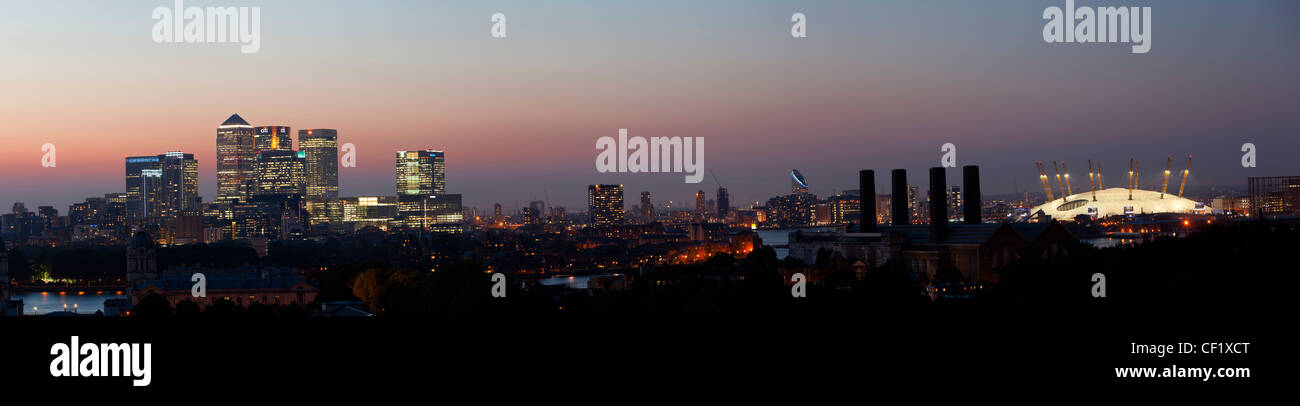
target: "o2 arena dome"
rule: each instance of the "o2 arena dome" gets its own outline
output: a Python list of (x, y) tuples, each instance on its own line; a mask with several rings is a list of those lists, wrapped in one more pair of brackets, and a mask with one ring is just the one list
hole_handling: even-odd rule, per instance
[(1092, 191), (1087, 191), (1068, 196), (1064, 199), (1059, 198), (1029, 210), (1032, 216), (1040, 211), (1054, 219), (1063, 220), (1072, 219), (1081, 214), (1102, 218), (1112, 216), (1135, 214), (1170, 213), (1203, 213), (1207, 207), (1200, 203), (1166, 193), (1162, 196), (1161, 192), (1136, 189), (1132, 189), (1132, 200), (1129, 199), (1129, 188), (1108, 188), (1096, 191), (1096, 198), (1094, 202)]
[[(1159, 213), (1185, 213), (1204, 214), (1208, 209), (1206, 205), (1181, 197), (1190, 171), (1191, 156), (1187, 157), (1186, 169), (1182, 171), (1177, 195), (1166, 193), (1172, 173), (1172, 156), (1169, 156), (1164, 167), (1161, 192), (1139, 189), (1139, 161), (1130, 158), (1126, 187), (1103, 188), (1104, 181), (1099, 161), (1094, 171), (1093, 162), (1089, 159), (1088, 188), (1079, 193), (1072, 193), (1068, 169), (1062, 161), (1059, 166), (1055, 160), (1051, 165), (1056, 171), (1054, 188), (1042, 161), (1035, 162), (1045, 193), (1049, 198), (1048, 202), (1029, 210), (1029, 216), (1046, 215), (1058, 220), (1071, 220), (1080, 215), (1087, 215), (1094, 218)], [(1054, 191), (1064, 192), (1065, 197), (1053, 198)]]

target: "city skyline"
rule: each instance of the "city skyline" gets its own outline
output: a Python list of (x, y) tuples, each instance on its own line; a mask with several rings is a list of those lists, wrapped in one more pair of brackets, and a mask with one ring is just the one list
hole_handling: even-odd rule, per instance
[(174, 391), (187, 398), (226, 394), (243, 401), (359, 393), (370, 398), (454, 399), (489, 394), (604, 400), (603, 389), (673, 395), (791, 393), (805, 403), (848, 387), (913, 395), (944, 385), (967, 394), (1062, 386), (1097, 391), (1211, 387), (1246, 393), (1271, 378), (1266, 363), (1278, 359), (1275, 310), (1290, 298), (1267, 272), (1294, 261), (1300, 238), (1300, 29), (1300, 0), (666, 0), (654, 1), (60, 0), (5, 3), (0, 35), (0, 212), (0, 339), (11, 393), (50, 398), (136, 399)]
[[(176, 150), (194, 154), (199, 164), (199, 193), (207, 203), (217, 198), (216, 164), (210, 128), (227, 114), (239, 113), (254, 125), (338, 129), (339, 142), (357, 146), (357, 167), (338, 170), (342, 196), (388, 195), (392, 151), (436, 148), (453, 154), (447, 172), (468, 207), (489, 208), (496, 202), (516, 211), (535, 199), (570, 208), (583, 207), (583, 185), (617, 182), (633, 193), (651, 191), (661, 200), (688, 202), (696, 189), (716, 190), (711, 176), (701, 184), (685, 184), (674, 174), (600, 174), (592, 166), (594, 140), (626, 127), (633, 136), (699, 136), (708, 140), (708, 165), (738, 207), (782, 193), (790, 167), (801, 170), (819, 197), (854, 188), (853, 171), (860, 168), (923, 170), (939, 162), (939, 146), (950, 141), (958, 146), (958, 164), (982, 165), (989, 195), (1036, 191), (1033, 160), (1120, 162), (1132, 155), (1149, 162), (1191, 154), (1198, 158), (1189, 186), (1242, 185), (1248, 176), (1291, 175), (1300, 146), (1288, 141), (1300, 125), (1295, 115), (1300, 78), (1287, 70), (1300, 56), (1287, 41), (1298, 33), (1285, 17), (1300, 7), (1290, 1), (1243, 4), (1233, 13), (1218, 13), (1213, 1), (1156, 5), (1157, 38), (1150, 54), (1132, 55), (1121, 46), (1075, 47), (1041, 43), (1041, 10), (1055, 1), (1020, 4), (806, 4), (780, 2), (731, 8), (727, 2), (700, 7), (682, 2), (657, 6), (569, 4), (418, 5), (406, 16), (350, 4), (316, 8), (308, 3), (283, 2), (265, 6), (265, 41), (258, 55), (242, 55), (220, 46), (166, 47), (147, 41), (148, 23), (136, 24), (155, 3), (121, 7), (73, 2), (61, 15), (92, 21), (88, 27), (43, 26), (51, 16), (39, 5), (19, 5), (12, 10), (24, 33), (49, 38), (40, 49), (12, 46), (15, 59), (40, 63), (1, 67), (17, 95), (0, 108), (14, 115), (0, 140), (0, 205), (66, 206), (119, 189), (122, 158)], [(512, 17), (511, 37), (493, 43), (480, 21), (499, 9)], [(810, 37), (792, 42), (787, 21), (793, 8), (810, 16)], [(312, 75), (299, 75), (300, 61), (316, 53), (337, 53), (335, 64), (313, 64)], [(1246, 141), (1259, 146), (1259, 167), (1241, 169), (1239, 147)], [(42, 169), (40, 147), (47, 142), (58, 146), (58, 166)], [(298, 20), (344, 20), (336, 33), (321, 33)], [(667, 31), (654, 19), (623, 20), (628, 13), (673, 16)], [(89, 76), (60, 68), (86, 62), (105, 66)], [(934, 25), (912, 26), (894, 22), (928, 14)], [(286, 18), (290, 12), (316, 18)], [(90, 13), (121, 17), (92, 19)]]

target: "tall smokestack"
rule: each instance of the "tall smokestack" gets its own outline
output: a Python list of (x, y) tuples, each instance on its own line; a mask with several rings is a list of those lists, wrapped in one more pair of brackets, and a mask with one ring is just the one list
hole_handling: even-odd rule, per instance
[(948, 216), (947, 212), (948, 206), (946, 192), (946, 177), (945, 168), (941, 167), (934, 167), (930, 169), (930, 186), (929, 190), (930, 200), (930, 236), (931, 242), (936, 243), (942, 242), (946, 237), (948, 226)]
[(979, 167), (975, 165), (968, 165), (963, 167), (963, 194), (962, 198), (964, 211), (963, 216), (965, 224), (982, 224), (982, 206), (979, 173)]
[(893, 225), (907, 225), (911, 223), (908, 205), (908, 189), (906, 169), (896, 169), (891, 171), (892, 181), (892, 194), (891, 201), (892, 211), (891, 216)]
[(874, 170), (861, 170), (859, 174), (860, 192), (860, 232), (877, 232), (876, 215), (876, 192)]

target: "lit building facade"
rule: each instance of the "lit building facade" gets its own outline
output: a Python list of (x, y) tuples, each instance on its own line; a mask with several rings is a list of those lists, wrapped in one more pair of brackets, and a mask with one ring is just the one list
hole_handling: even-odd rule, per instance
[(857, 221), (860, 216), (861, 199), (857, 193), (844, 192), (830, 197), (826, 200), (829, 211), (829, 223), (834, 224), (843, 224)]
[(177, 151), (172, 151), (161, 155), (128, 157), (125, 160), (125, 180), (127, 215), (130, 221), (137, 222), (159, 223), (161, 219), (175, 219), (184, 214), (197, 213), (201, 202), (198, 192), (198, 164), (193, 155)]
[(306, 196), (310, 198), (337, 198), (339, 193), (338, 180), (338, 154), (337, 131), (330, 129), (299, 130), (299, 150), (305, 154)]
[(255, 176), (255, 167), (256, 151), (254, 147), (254, 128), (238, 115), (231, 116), (217, 128), (217, 179), (218, 185), (216, 202), (236, 202), (245, 200), (251, 196), (252, 187)]
[(418, 228), (434, 232), (458, 233), (463, 232), (463, 225), (464, 215), (462, 205), (462, 197), (458, 194), (445, 194), (420, 196), (408, 195), (397, 196), (398, 208), (398, 215), (401, 225), (412, 228)]
[(1248, 177), (1248, 193), (1250, 201), (1249, 205), (1252, 215), (1259, 214), (1266, 216), (1291, 215), (1300, 215), (1300, 176), (1282, 176), (1278, 177)]
[(343, 216), (342, 221), (350, 225), (353, 231), (362, 229), (370, 226), (386, 229), (391, 223), (397, 219), (398, 211), (397, 198), (393, 196), (360, 196), (341, 199)]
[(598, 227), (621, 225), (624, 219), (623, 213), (624, 205), (623, 197), (624, 191), (623, 185), (611, 184), (603, 184), (599, 185), (589, 185), (587, 198), (590, 221), (593, 226)]
[(337, 131), (332, 129), (308, 129), (298, 131), (298, 140), (299, 150), (305, 154), (305, 191), (312, 224), (335, 223), (342, 221), (342, 207), (338, 200), (339, 195), (338, 178), (338, 152)]
[(293, 146), (290, 127), (286, 126), (260, 126), (254, 128), (254, 150), (258, 152), (271, 151), (293, 151)]
[(960, 220), (964, 219), (961, 186), (949, 186), (946, 192), (946, 197), (948, 204), (948, 216), (950, 220)]
[(151, 175), (159, 169), (160, 164), (158, 156), (135, 156), (125, 158), (125, 180), (126, 200), (128, 221), (137, 222), (142, 221), (157, 213), (155, 209), (160, 203), (160, 197), (158, 179), (146, 178), (146, 171)]
[(256, 188), (254, 195), (262, 196), (271, 195), (294, 195), (305, 196), (306, 180), (306, 171), (305, 167), (306, 159), (305, 152), (299, 151), (269, 150), (271, 151), (261, 151), (257, 156)]
[(433, 150), (425, 150), (421, 151), (397, 151), (396, 156), (395, 173), (397, 195), (433, 195), (445, 193), (445, 156), (443, 151)]
[[(398, 217), (402, 225), (409, 227), (428, 228), (441, 222), (437, 219), (448, 219), (452, 217), (462, 217), (459, 195), (445, 195), (445, 154), (439, 150), (421, 150), (417, 151), (397, 151), (395, 157), (395, 178), (398, 206)], [(455, 214), (447, 213), (454, 206)]]
[(695, 217), (698, 221), (702, 221), (707, 220), (708, 216), (708, 209), (707, 209), (705, 192), (701, 190), (698, 190), (695, 196)]

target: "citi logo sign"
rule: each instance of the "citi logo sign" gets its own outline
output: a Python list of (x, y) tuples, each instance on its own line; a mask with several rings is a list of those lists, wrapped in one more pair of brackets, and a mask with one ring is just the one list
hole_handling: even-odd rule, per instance
[(107, 344), (79, 343), (79, 336), (71, 336), (70, 343), (55, 343), (49, 351), (54, 357), (50, 364), (49, 371), (52, 377), (134, 377), (133, 386), (148, 386), (151, 382), (151, 343), (140, 344), (136, 343)]
[(1131, 53), (1140, 54), (1148, 53), (1151, 47), (1152, 27), (1152, 7), (1099, 7), (1095, 8), (1083, 6), (1076, 8), (1074, 0), (1066, 0), (1065, 9), (1053, 6), (1045, 8), (1041, 17), (1047, 21), (1043, 29), (1043, 40), (1048, 43), (1132, 43)]

